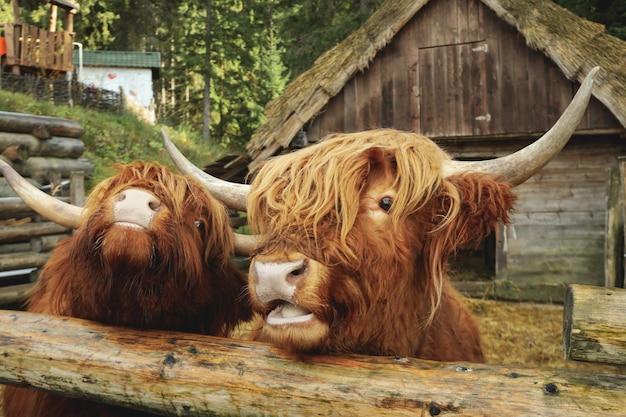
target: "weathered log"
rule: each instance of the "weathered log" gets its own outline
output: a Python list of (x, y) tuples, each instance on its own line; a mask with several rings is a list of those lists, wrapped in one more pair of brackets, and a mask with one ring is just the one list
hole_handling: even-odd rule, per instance
[(0, 112), (0, 131), (22, 133), (28, 133), (40, 139), (47, 139), (53, 136), (62, 136), (75, 138), (79, 138), (84, 134), (85, 130), (77, 121), (69, 119), (63, 118), (8, 112)]
[[(0, 287), (0, 306), (14, 305), (18, 305), (26, 300), (28, 291), (33, 287), (34, 283), (29, 283), (9, 286), (5, 287)], [(0, 416), (2, 415), (0, 410)]]
[(39, 253), (44, 252), (49, 252), (54, 249), (59, 242), (70, 235), (68, 232), (67, 234), (60, 234), (31, 237), (27, 242), (23, 242), (0, 244), (0, 254), (10, 254), (8, 253), (17, 254), (14, 256), (19, 256), (19, 253), (24, 252), (35, 252)]
[(14, 242), (19, 241), (27, 241), (36, 236), (41, 236), (48, 235), (69, 233), (71, 229), (52, 222), (31, 222), (31, 223), (12, 225), (5, 225), (0, 228), (0, 242), (10, 241)]
[(11, 161), (23, 161), (27, 160), (30, 156), (29, 150), (26, 146), (19, 144), (20, 145), (13, 144), (4, 149), (2, 156)]
[(43, 140), (38, 139), (29, 134), (6, 132), (0, 132), (0, 151), (7, 148), (12, 145), (18, 145), (26, 147), (30, 156), (50, 156), (64, 158), (78, 158), (84, 153), (85, 145), (82, 140), (75, 138), (60, 137), (56, 136)]
[(12, 253), (25, 252), (31, 250), (31, 243), (29, 242), (20, 242), (18, 243), (17, 243), (0, 244), (0, 254), (7, 254)]
[(462, 415), (467, 416), (555, 416), (626, 415), (626, 376), (611, 375), (551, 369), (539, 369), (477, 364), (437, 363), (397, 357), (370, 357), (354, 355), (322, 356), (289, 353), (265, 344), (174, 332), (144, 331), (107, 326), (82, 320), (11, 311), (0, 312), (0, 382), (25, 386), (168, 415), (216, 416), (220, 415), (307, 416), (317, 415), (370, 416)]
[(69, 233), (67, 234), (49, 235), (30, 238), (31, 251), (38, 253), (49, 252), (53, 250), (59, 242), (69, 236)]
[(43, 266), (51, 256), (50, 252), (41, 253), (31, 252), (20, 252), (22, 253), (10, 254), (0, 254), (0, 271), (9, 271), (27, 268), (38, 268)]
[[(4, 177), (0, 177), (0, 198), (7, 197), (17, 197), (17, 195), (10, 186), (9, 186)], [(39, 188), (43, 185), (39, 182), (32, 179), (26, 178), (26, 180), (35, 186)]]
[(571, 284), (568, 288), (564, 308), (563, 330), (564, 352), (566, 358), (583, 361), (622, 365), (626, 365), (626, 289), (618, 288), (610, 288)]
[(14, 162), (11, 164), (16, 171), (24, 177), (30, 177), (41, 182), (47, 180), (52, 172), (59, 173), (61, 177), (66, 178), (73, 172), (81, 171), (88, 177), (92, 176), (95, 168), (94, 164), (89, 159), (80, 159), (47, 157), (30, 157), (27, 161), (19, 162)]

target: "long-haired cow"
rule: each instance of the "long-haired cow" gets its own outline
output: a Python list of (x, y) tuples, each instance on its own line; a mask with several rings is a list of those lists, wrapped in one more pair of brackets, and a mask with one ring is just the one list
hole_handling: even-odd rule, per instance
[(350, 134), (337, 134), (313, 146), (278, 158), (260, 169), (253, 182), (249, 198), (249, 221), (260, 232), (261, 240), (250, 269), (249, 284), (254, 306), (265, 318), (255, 338), (297, 351), (350, 352), (377, 355), (406, 355), (430, 359), (483, 361), (477, 328), (462, 301), (445, 277), (448, 255), (461, 245), (480, 240), (494, 229), (499, 219), (506, 221), (514, 200), (510, 184), (498, 182), (485, 174), (465, 173), (444, 178), (442, 167), (449, 157), (431, 141), (423, 136), (391, 130), (376, 130)]
[[(432, 141), (420, 135), (388, 129), (334, 135), (312, 146), (268, 160), (256, 173), (249, 190), (241, 190), (240, 198), (247, 198), (248, 220), (259, 236), (249, 272), (249, 288), (254, 308), (262, 317), (253, 338), (296, 351), (325, 352), (349, 352), (377, 355), (396, 355), (446, 361), (484, 361), (476, 325), (447, 276), (448, 256), (462, 245), (478, 241), (492, 231), (500, 220), (506, 222), (515, 199), (511, 188), (529, 178), (553, 158), (567, 142), (584, 114), (598, 68), (590, 72), (572, 102), (552, 129), (534, 143), (515, 153), (494, 160), (469, 162), (454, 161)], [(169, 150), (180, 169), (189, 172), (194, 169)], [(229, 188), (226, 184), (207, 178), (205, 182), (216, 190)]]
[[(43, 269), (27, 303), (27, 311), (82, 318), (110, 324), (142, 328), (184, 331), (227, 337), (241, 320), (249, 320), (251, 315), (249, 304), (243, 296), (247, 278), (230, 262), (234, 241), (226, 209), (201, 185), (193, 179), (172, 173), (168, 168), (152, 164), (138, 162), (119, 167), (118, 174), (95, 187), (82, 209), (38, 194), (5, 163), (1, 163), (2, 171), (23, 198), (48, 218), (76, 229), (74, 234), (60, 243)], [(40, 391), (7, 386), (4, 392), (4, 417), (18, 417), (136, 416), (145, 414), (116, 407), (63, 397)]]

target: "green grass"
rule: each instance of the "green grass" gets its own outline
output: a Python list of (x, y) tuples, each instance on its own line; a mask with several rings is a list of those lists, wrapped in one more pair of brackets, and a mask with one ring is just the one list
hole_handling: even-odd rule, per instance
[(87, 180), (87, 189), (113, 173), (112, 165), (116, 163), (125, 163), (137, 160), (158, 162), (173, 168), (173, 164), (164, 148), (161, 137), (161, 129), (165, 127), (171, 138), (184, 155), (198, 166), (203, 166), (223, 155), (227, 151), (222, 146), (205, 144), (199, 133), (201, 126), (194, 130), (187, 128), (172, 128), (159, 125), (152, 125), (142, 122), (130, 113), (113, 114), (78, 107), (58, 106), (48, 102), (36, 100), (29, 96), (0, 90), (0, 111), (14, 112), (74, 119), (84, 127), (85, 133), (81, 138), (85, 144), (85, 151), (82, 157), (87, 158), (95, 164), (94, 177)]

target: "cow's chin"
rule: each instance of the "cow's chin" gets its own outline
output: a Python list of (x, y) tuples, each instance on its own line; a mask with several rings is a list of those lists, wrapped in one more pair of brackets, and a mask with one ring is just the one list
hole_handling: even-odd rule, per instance
[(102, 255), (113, 268), (116, 265), (131, 265), (137, 268), (147, 268), (151, 261), (154, 255), (154, 243), (152, 235), (146, 229), (134, 227), (130, 227), (114, 225), (104, 235), (102, 241)]
[(304, 311), (286, 302), (270, 312), (266, 318), (261, 334), (262, 339), (279, 347), (294, 351), (306, 352), (309, 351), (321, 350), (327, 340), (329, 332), (329, 328), (328, 324), (320, 320), (312, 313)]

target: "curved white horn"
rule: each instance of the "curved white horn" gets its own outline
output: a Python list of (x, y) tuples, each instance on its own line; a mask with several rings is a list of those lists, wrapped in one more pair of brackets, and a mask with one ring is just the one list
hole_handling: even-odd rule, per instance
[(40, 190), (25, 179), (18, 173), (10, 165), (0, 158), (0, 171), (4, 176), (7, 182), (23, 201), (42, 216), (60, 225), (74, 229), (77, 229), (81, 224), (83, 216), (83, 208), (66, 203), (51, 196)]
[(560, 152), (576, 129), (584, 114), (591, 96), (594, 82), (600, 67), (594, 67), (587, 75), (571, 102), (551, 129), (535, 142), (512, 154), (495, 159), (482, 161), (452, 161), (444, 167), (444, 175), (448, 176), (460, 172), (470, 171), (487, 173), (499, 178), (504, 182), (509, 182), (515, 185), (519, 185), (535, 174)]
[(258, 241), (258, 235), (247, 235), (243, 234), (235, 233), (235, 237), (234, 241), (235, 251), (238, 255), (250, 256), (255, 249), (257, 245)]
[(246, 198), (249, 191), (249, 185), (229, 182), (212, 176), (204, 172), (187, 159), (184, 156), (175, 146), (163, 128), (162, 128), (162, 134), (165, 147), (173, 161), (178, 168), (182, 173), (193, 177), (203, 184), (208, 191), (229, 208), (241, 211), (247, 211), (246, 206)]

